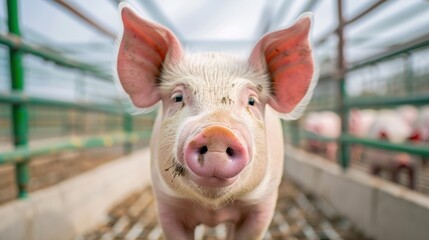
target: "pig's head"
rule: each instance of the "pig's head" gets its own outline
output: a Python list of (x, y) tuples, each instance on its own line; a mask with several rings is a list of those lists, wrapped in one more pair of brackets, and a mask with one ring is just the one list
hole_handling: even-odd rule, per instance
[(118, 53), (117, 72), (121, 85), (135, 106), (148, 109), (158, 102), (162, 102), (162, 117), (159, 131), (156, 167), (166, 186), (175, 190), (180, 195), (199, 201), (209, 202), (216, 204), (244, 195), (256, 187), (267, 173), (267, 140), (264, 115), (268, 104), (283, 117), (290, 119), (298, 117), (311, 97), (312, 91), (317, 82), (309, 37), (311, 18), (303, 15), (292, 27), (267, 34), (258, 42), (249, 58), (244, 60), (220, 53), (190, 54), (184, 53), (178, 40), (171, 31), (164, 27), (140, 18), (137, 13), (124, 4), (121, 13), (124, 29)]

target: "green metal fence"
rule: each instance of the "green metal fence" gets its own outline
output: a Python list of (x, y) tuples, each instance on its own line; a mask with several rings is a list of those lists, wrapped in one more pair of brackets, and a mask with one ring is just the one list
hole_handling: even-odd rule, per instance
[[(429, 41), (425, 40), (409, 46), (384, 54), (366, 60), (349, 67), (347, 71), (344, 83), (346, 90), (342, 100), (343, 104), (343, 109), (346, 113), (345, 118), (341, 119), (343, 123), (348, 123), (348, 116), (351, 109), (375, 109), (396, 107), (400, 105), (413, 105), (417, 107), (429, 104), (429, 63), (423, 63), (412, 59), (416, 56), (423, 58), (429, 54)], [(291, 143), (296, 146), (300, 146), (300, 141), (304, 139), (313, 139), (326, 142), (333, 141), (338, 141), (340, 146), (339, 153), (339, 163), (345, 168), (349, 167), (350, 157), (349, 145), (354, 144), (359, 144), (368, 147), (396, 151), (400, 151), (412, 154), (429, 157), (429, 147), (410, 143), (400, 144), (396, 144), (381, 140), (365, 139), (354, 136), (349, 134), (347, 128), (342, 130), (341, 135), (338, 139), (328, 138), (300, 129), (298, 121), (284, 125), (289, 133)], [(319, 86), (316, 88), (314, 97), (308, 108), (307, 112), (314, 111), (326, 111), (326, 110), (339, 112), (341, 108), (339, 101), (340, 95), (333, 91), (335, 85), (338, 85), (338, 81), (329, 76), (324, 76), (320, 79)], [(393, 70), (383, 76), (378, 72), (382, 68), (390, 64)], [(362, 88), (359, 94), (350, 93), (347, 88), (357, 87), (352, 85), (360, 85)], [(357, 78), (362, 78), (367, 75), (367, 80)]]
[[(0, 92), (0, 144), (6, 145), (6, 141), (12, 141), (14, 147), (9, 150), (3, 150), (0, 146), (0, 165), (9, 164), (15, 165), (19, 198), (25, 198), (28, 194), (29, 172), (29, 163), (34, 157), (61, 152), (101, 147), (109, 147), (114, 145), (123, 144), (125, 153), (131, 152), (133, 145), (142, 140), (148, 139), (153, 116), (134, 117), (126, 113), (118, 100), (108, 95), (104, 96), (106, 101), (91, 101), (91, 99), (70, 101), (34, 96), (26, 92), (26, 77), (29, 71), (33, 74), (38, 74), (41, 82), (45, 81), (46, 76), (44, 72), (40, 72), (36, 69), (24, 67), (24, 56), (32, 56), (56, 64), (51, 67), (80, 72), (79, 78), (75, 87), (89, 90), (84, 85), (100, 82), (106, 82), (113, 87), (112, 76), (95, 66), (73, 60), (45, 47), (27, 42), (21, 36), (21, 31), (19, 21), (18, 0), (7, 0), (7, 23), (9, 34), (0, 34), (0, 44), (8, 48), (9, 59), (5, 63), (9, 68), (10, 80), (10, 91)], [(57, 142), (31, 148), (29, 141), (47, 137), (62, 137)], [(84, 92), (88, 99), (92, 93)]]

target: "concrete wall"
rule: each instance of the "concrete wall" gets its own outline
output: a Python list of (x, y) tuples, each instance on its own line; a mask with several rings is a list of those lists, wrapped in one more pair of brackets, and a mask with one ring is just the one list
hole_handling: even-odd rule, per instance
[(14, 201), (0, 206), (0, 239), (15, 240), (46, 240), (71, 239), (79, 233), (83, 233), (95, 227), (105, 219), (107, 211), (114, 205), (122, 200), (131, 193), (142, 189), (150, 184), (149, 149), (145, 149), (121, 158), (51, 187), (32, 193), (28, 199)]
[(365, 173), (350, 169), (345, 173), (336, 163), (331, 163), (315, 155), (289, 147), (287, 147), (286, 152), (285, 172), (287, 176), (293, 180), (306, 190), (323, 197), (327, 200), (342, 214), (347, 217), (361, 230), (369, 236), (379, 240), (402, 240), (407, 239), (420, 240), (425, 240), (429, 239), (429, 197), (424, 195), (393, 184), (381, 179), (373, 177)]

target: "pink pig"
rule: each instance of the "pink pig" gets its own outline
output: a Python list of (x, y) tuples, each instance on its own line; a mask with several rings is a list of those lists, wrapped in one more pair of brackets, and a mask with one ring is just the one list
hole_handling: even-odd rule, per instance
[[(371, 173), (375, 175), (379, 175), (381, 171), (386, 171), (390, 173), (393, 182), (399, 182), (399, 172), (405, 170), (408, 175), (408, 184), (409, 188), (414, 189), (415, 187), (416, 177), (418, 166), (418, 162), (416, 158), (407, 153), (369, 148), (365, 150), (365, 158), (368, 159)], [(396, 110), (384, 109), (380, 110), (376, 118), (369, 129), (368, 136), (369, 138), (383, 140), (395, 143), (404, 143), (410, 136), (412, 132), (412, 129), (405, 116)]]
[(143, 19), (128, 4), (121, 4), (120, 10), (124, 29), (117, 56), (117, 70), (119, 81), (134, 105), (139, 108), (150, 108), (160, 101), (160, 105), (151, 140), (151, 169), (153, 188), (157, 204), (158, 218), (167, 239), (193, 239), (195, 227), (201, 224), (212, 226), (225, 223), (228, 230), (228, 239), (261, 239), (271, 222), (278, 194), (278, 188), (283, 172), (283, 138), (279, 118), (292, 119), (299, 117), (310, 99), (317, 80), (309, 37), (312, 17), (308, 14), (303, 16), (291, 27), (267, 34), (257, 43), (248, 59), (241, 60), (233, 56), (219, 53), (188, 54), (183, 51), (175, 35), (167, 28)]
[[(314, 133), (323, 137), (332, 138), (338, 138), (340, 135), (340, 120), (339, 116), (335, 112), (327, 111), (323, 111), (321, 112), (312, 112), (307, 115), (304, 120), (304, 128), (308, 131)], [(337, 144), (335, 141), (328, 142), (324, 142), (317, 140), (309, 139), (307, 141), (308, 147), (311, 151), (318, 152), (325, 152), (328, 159), (332, 160), (336, 160)]]

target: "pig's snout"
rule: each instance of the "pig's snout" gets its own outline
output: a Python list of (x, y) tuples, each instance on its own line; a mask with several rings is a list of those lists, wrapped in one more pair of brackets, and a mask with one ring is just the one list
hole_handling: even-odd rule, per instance
[(226, 127), (218, 125), (214, 125), (205, 128), (197, 134), (185, 145), (184, 154), (185, 163), (193, 173), (200, 177), (205, 178), (228, 179), (237, 176), (243, 169), (249, 161), (249, 153), (244, 141), (240, 136), (235, 134), (232, 130)]

